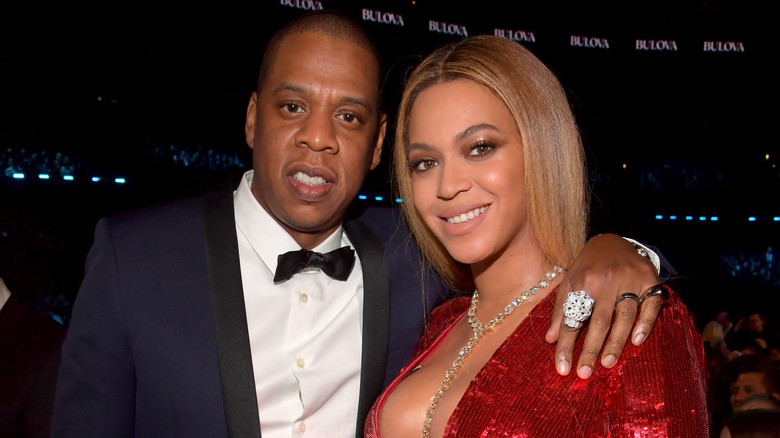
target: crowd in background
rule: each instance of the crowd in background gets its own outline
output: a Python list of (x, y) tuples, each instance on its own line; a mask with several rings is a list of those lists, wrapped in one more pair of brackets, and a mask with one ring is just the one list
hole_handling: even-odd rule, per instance
[(46, 174), (52, 176), (59, 176), (72, 175), (80, 166), (69, 157), (61, 152), (50, 153), (45, 150), (41, 150), (37, 152), (29, 151), (24, 148), (17, 149), (13, 148), (7, 148), (4, 150), (0, 151), (0, 166), (3, 176), (11, 178), (16, 174)]
[(224, 171), (234, 167), (245, 168), (249, 165), (242, 160), (238, 153), (228, 153), (205, 148), (201, 145), (189, 146), (190, 145), (183, 146), (172, 144), (162, 144), (155, 146), (153, 152), (153, 156), (160, 160), (164, 164), (172, 165), (176, 167), (183, 167), (197, 169), (206, 169), (210, 171)]
[[(734, 324), (728, 311), (722, 311), (703, 327), (702, 335), (707, 363), (708, 406), (711, 428), (710, 435), (714, 437), (725, 436), (775, 437), (780, 435), (780, 340), (777, 329), (766, 318), (764, 313), (750, 312), (742, 316)], [(728, 428), (729, 435), (722, 435), (724, 427)]]
[(764, 253), (748, 253), (740, 251), (734, 251), (726, 253), (720, 255), (721, 262), (726, 266), (730, 275), (735, 279), (759, 281), (761, 284), (769, 286), (780, 286), (780, 266), (774, 258), (773, 248), (769, 246)]
[[(147, 150), (143, 155), (152, 159), (145, 164), (164, 167), (185, 168), (218, 172), (223, 172), (233, 168), (246, 169), (249, 164), (236, 153), (216, 150), (199, 145), (188, 145), (182, 146), (171, 143), (151, 145), (141, 149)], [(16, 175), (34, 176), (45, 174), (51, 177), (60, 177), (94, 171), (89, 164), (82, 161), (73, 159), (62, 152), (50, 152), (44, 149), (36, 152), (29, 151), (25, 148), (14, 148), (8, 147), (0, 152), (0, 168), (3, 177), (12, 178)], [(117, 160), (127, 160), (127, 156), (117, 156)]]

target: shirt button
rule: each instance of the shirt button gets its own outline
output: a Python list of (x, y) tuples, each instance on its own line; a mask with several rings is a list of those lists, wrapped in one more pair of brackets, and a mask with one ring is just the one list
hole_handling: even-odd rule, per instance
[(305, 423), (301, 422), (298, 425), (298, 429), (300, 433), (301, 433), (305, 432), (307, 427)]
[(296, 362), (297, 366), (300, 368), (304, 368), (305, 366), (305, 360), (302, 358), (298, 358)]
[(308, 303), (309, 299), (309, 297), (307, 294), (303, 293), (300, 296), (300, 301), (303, 305), (304, 304)]

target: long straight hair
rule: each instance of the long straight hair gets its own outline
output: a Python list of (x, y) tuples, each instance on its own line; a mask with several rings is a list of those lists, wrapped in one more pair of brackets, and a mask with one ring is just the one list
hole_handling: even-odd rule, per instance
[(475, 36), (438, 49), (422, 61), (408, 77), (400, 105), (396, 129), (393, 167), (400, 196), (405, 200), (402, 207), (414, 236), (424, 255), (450, 286), (464, 292), (471, 292), (475, 286), (469, 266), (456, 262), (431, 232), (413, 205), (412, 175), (407, 158), (409, 117), (417, 96), (425, 89), (435, 84), (460, 79), (470, 80), (487, 88), (501, 100), (515, 119), (524, 150), (525, 164), (525, 196), (532, 231), (545, 257), (553, 264), (568, 266), (584, 246), (587, 227), (587, 201), (584, 153), (576, 123), (562, 86), (552, 72), (526, 48), (509, 40), (493, 36)]

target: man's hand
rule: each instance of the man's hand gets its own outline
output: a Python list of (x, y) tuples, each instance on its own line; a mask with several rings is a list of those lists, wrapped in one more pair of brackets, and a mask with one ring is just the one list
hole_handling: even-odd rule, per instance
[[(663, 304), (663, 299), (656, 296), (643, 301), (639, 320), (635, 324), (638, 305), (634, 299), (624, 299), (615, 307), (617, 297), (625, 293), (632, 293), (642, 297), (645, 292), (659, 282), (658, 274), (652, 263), (646, 258), (639, 255), (633, 244), (614, 234), (603, 234), (590, 239), (578, 257), (569, 268), (561, 282), (550, 328), (545, 338), (549, 343), (557, 342), (555, 357), (556, 370), (563, 376), (570, 372), (574, 346), (582, 325), (575, 330), (563, 324), (563, 303), (569, 291), (585, 290), (595, 301), (591, 318), (585, 323), (590, 325), (577, 366), (577, 375), (582, 378), (588, 378), (591, 374), (599, 353), (604, 346), (601, 364), (607, 368), (614, 366), (623, 350), (632, 328), (631, 340), (634, 345), (640, 345), (650, 332)], [(617, 315), (608, 340), (604, 342), (611, 324), (614, 311)]]

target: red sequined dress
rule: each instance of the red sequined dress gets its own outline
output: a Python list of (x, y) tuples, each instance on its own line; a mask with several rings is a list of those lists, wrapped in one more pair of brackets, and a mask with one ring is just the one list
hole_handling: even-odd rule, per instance
[[(533, 438), (564, 437), (707, 437), (708, 430), (702, 341), (679, 297), (670, 290), (670, 297), (647, 340), (639, 347), (628, 344), (616, 365), (608, 370), (597, 363), (591, 377), (586, 380), (579, 379), (574, 372), (564, 378), (556, 373), (553, 360), (555, 346), (547, 343), (544, 338), (549, 325), (556, 295), (555, 290), (536, 306), (486, 364), (472, 381), (446, 425), (444, 437), (526, 437)], [(366, 419), (365, 438), (379, 438), (379, 414), (386, 397), (404, 377), (438, 347), (450, 328), (468, 309), (470, 299), (463, 297), (446, 302), (432, 312), (423, 336), (411, 360), (375, 403)], [(581, 352), (585, 336), (583, 331), (576, 344), (575, 357)]]

